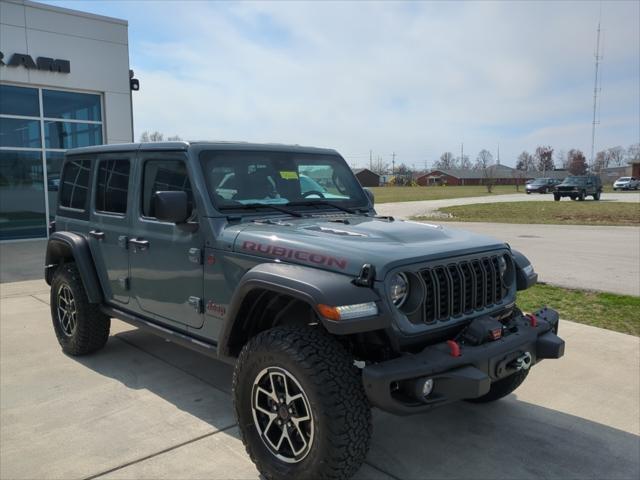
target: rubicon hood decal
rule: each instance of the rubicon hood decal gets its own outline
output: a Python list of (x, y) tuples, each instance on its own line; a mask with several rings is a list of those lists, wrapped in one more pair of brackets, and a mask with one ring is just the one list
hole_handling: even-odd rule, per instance
[(346, 269), (347, 265), (347, 260), (343, 258), (339, 258), (318, 253), (308, 251), (282, 247), (270, 244), (264, 244), (251, 241), (243, 241), (241, 247), (242, 250), (250, 252), (257, 252), (283, 260), (294, 260), (332, 267), (336, 267), (342, 270)]

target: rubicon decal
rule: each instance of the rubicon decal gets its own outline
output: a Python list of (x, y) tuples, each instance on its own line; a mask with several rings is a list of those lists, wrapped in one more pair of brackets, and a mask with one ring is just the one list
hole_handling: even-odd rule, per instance
[(265, 244), (249, 241), (244, 241), (241, 248), (247, 251), (257, 252), (269, 255), (281, 259), (293, 259), (305, 262), (309, 262), (319, 265), (324, 265), (330, 267), (336, 267), (344, 270), (347, 266), (347, 260), (345, 259), (302, 250), (291, 249), (278, 246)]

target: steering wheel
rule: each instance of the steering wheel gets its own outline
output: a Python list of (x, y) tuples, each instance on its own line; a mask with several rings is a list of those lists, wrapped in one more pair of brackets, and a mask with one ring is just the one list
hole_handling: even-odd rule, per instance
[(315, 190), (311, 190), (302, 194), (303, 198), (306, 198), (312, 195), (316, 195), (324, 199), (325, 197), (325, 196), (322, 192)]

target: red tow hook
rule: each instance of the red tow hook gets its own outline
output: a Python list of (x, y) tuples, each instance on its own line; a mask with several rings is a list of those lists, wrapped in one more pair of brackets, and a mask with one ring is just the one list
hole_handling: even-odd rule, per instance
[(529, 318), (531, 327), (537, 327), (537, 317), (533, 314), (527, 314), (526, 317)]
[(447, 342), (446, 342), (450, 349), (450, 355), (454, 357), (459, 357), (461, 356), (460, 347), (458, 343), (456, 341), (452, 340), (447, 340)]

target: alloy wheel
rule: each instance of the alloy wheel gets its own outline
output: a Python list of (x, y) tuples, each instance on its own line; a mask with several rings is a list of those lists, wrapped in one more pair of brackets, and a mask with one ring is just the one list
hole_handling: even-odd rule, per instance
[(257, 376), (253, 384), (251, 403), (253, 417), (255, 426), (262, 441), (275, 457), (286, 463), (297, 463), (304, 459), (310, 451), (314, 438), (314, 431), (313, 418), (308, 398), (301, 385), (289, 371), (279, 367), (270, 367), (261, 371)]
[(62, 331), (66, 336), (71, 337), (75, 332), (77, 325), (77, 307), (75, 299), (69, 286), (63, 283), (58, 290), (57, 297), (57, 318)]

